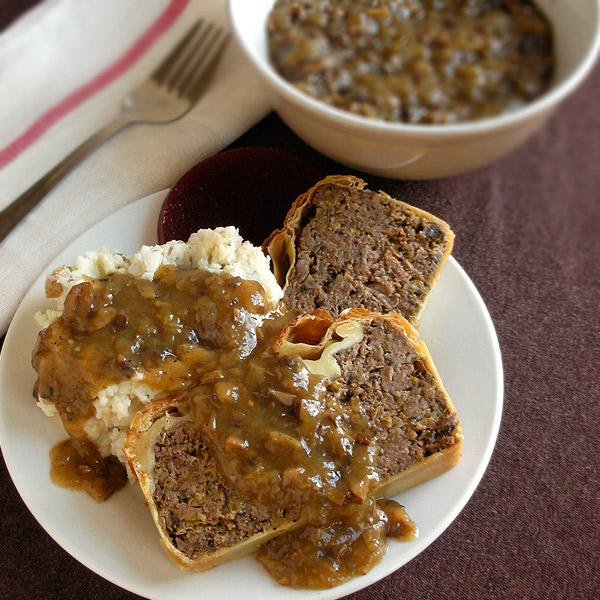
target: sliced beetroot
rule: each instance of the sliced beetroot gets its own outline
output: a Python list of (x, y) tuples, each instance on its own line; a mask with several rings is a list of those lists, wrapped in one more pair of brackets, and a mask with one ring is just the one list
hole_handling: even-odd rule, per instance
[(201, 228), (212, 228), (232, 225), (238, 227), (243, 238), (259, 246), (273, 230), (282, 226), (285, 216), (293, 201), (323, 177), (314, 166), (295, 154), (275, 148), (248, 147), (226, 151), (209, 158), (194, 166), (182, 176), (170, 191), (163, 204), (160, 212), (157, 231), (159, 244), (176, 239), (187, 241), (190, 234)]

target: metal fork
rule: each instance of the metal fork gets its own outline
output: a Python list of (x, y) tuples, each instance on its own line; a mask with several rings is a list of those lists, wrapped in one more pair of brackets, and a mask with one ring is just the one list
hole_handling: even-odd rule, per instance
[(60, 181), (81, 161), (106, 140), (130, 124), (166, 124), (181, 118), (193, 107), (207, 88), (212, 73), (229, 39), (229, 34), (219, 27), (200, 18), (166, 58), (144, 83), (124, 98), (120, 114), (115, 119), (89, 138), (0, 213), (0, 243), (45, 196)]

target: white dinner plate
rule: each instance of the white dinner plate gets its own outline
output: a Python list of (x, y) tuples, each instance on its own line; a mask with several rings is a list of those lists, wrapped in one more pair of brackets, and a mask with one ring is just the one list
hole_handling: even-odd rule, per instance
[(462, 460), (456, 467), (439, 477), (401, 494), (398, 498), (419, 527), (419, 538), (412, 542), (389, 541), (387, 556), (367, 574), (334, 589), (322, 591), (298, 591), (279, 586), (252, 556), (225, 564), (203, 573), (185, 572), (173, 563), (162, 550), (150, 513), (143, 505), (143, 497), (136, 485), (130, 485), (103, 504), (94, 503), (86, 494), (54, 486), (49, 479), (49, 450), (66, 436), (57, 416), (49, 420), (36, 405), (32, 396), (35, 375), (31, 365), (31, 354), (38, 330), (33, 313), (52, 305), (44, 296), (45, 274), (61, 264), (72, 264), (77, 255), (104, 246), (130, 255), (143, 244), (155, 244), (158, 213), (166, 192), (160, 192), (127, 206), (90, 229), (58, 256), (32, 287), (21, 304), (9, 329), (0, 358), (0, 443), (8, 469), (21, 496), (35, 518), (66, 551), (97, 574), (130, 591), (153, 600), (207, 600), (216, 598), (254, 600), (270, 598), (335, 599), (367, 586), (399, 568), (420, 553), (446, 529), (471, 497), (487, 466), (498, 432), (502, 411), (503, 381), (500, 351), (492, 322), (483, 302), (472, 282), (454, 259), (449, 258), (422, 316), (420, 330), (461, 419), (464, 439)]

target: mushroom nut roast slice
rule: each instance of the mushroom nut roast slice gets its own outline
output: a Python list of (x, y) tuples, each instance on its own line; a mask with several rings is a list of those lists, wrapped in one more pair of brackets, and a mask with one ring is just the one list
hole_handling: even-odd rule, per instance
[(411, 324), (398, 313), (380, 314), (353, 308), (335, 319), (322, 309), (299, 316), (273, 336), (263, 350), (239, 363), (216, 364), (197, 386), (176, 397), (153, 402), (135, 415), (123, 450), (144, 492), (166, 553), (180, 566), (201, 571), (251, 552), (282, 535), (301, 530), (305, 524), (322, 526), (346, 511), (367, 505), (372, 499), (396, 494), (447, 471), (459, 461), (462, 442), (461, 429), (457, 413), (443, 386), (426, 347)]
[(282, 228), (273, 232), (263, 244), (263, 248), (272, 258), (275, 277), (284, 290), (283, 302), (290, 308), (294, 307), (303, 311), (324, 308), (336, 316), (347, 308), (361, 307), (380, 313), (399, 312), (415, 326), (428, 297), (453, 246), (454, 234), (444, 221), (426, 212), (395, 199), (382, 192), (370, 191), (363, 180), (350, 176), (328, 176), (295, 200), (287, 214)]

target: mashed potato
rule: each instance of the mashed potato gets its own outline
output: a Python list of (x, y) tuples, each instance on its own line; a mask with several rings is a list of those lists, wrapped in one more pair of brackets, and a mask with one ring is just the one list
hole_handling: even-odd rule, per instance
[[(89, 278), (102, 278), (116, 272), (128, 273), (139, 279), (152, 280), (160, 265), (173, 265), (183, 270), (198, 269), (224, 273), (260, 283), (265, 290), (267, 298), (274, 306), (281, 298), (283, 293), (270, 269), (269, 259), (256, 247), (241, 238), (235, 227), (225, 227), (212, 230), (201, 230), (191, 235), (188, 242), (174, 241), (155, 246), (144, 246), (136, 253), (130, 257), (104, 249), (79, 256), (72, 267), (62, 266), (49, 275), (46, 284), (46, 296), (56, 299), (56, 307), (37, 314), (36, 318), (41, 327), (47, 327), (62, 314), (66, 297), (71, 288)], [(143, 406), (151, 401), (159, 391), (134, 377), (109, 386), (99, 392), (93, 402), (95, 413), (86, 423), (84, 429), (90, 440), (95, 442), (103, 456), (113, 454), (126, 464), (122, 448), (132, 416)], [(57, 409), (48, 398), (38, 397), (38, 406), (49, 416), (56, 415)]]

